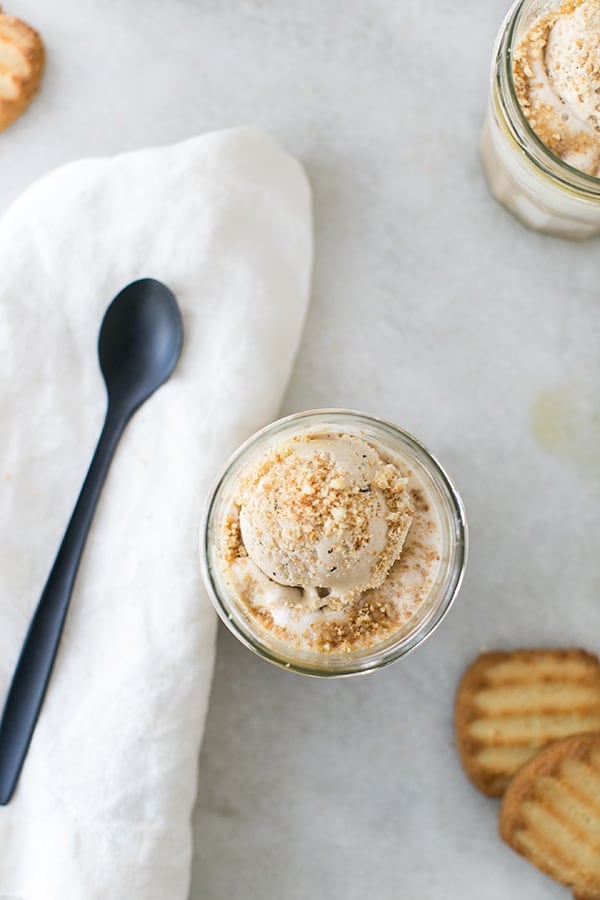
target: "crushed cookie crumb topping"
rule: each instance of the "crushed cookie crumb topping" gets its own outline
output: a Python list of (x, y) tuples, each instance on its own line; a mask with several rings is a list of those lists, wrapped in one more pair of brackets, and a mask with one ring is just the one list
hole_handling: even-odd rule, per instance
[(429, 509), (430, 499), (409, 468), (366, 440), (349, 434), (300, 435), (270, 449), (243, 473), (222, 528), (221, 555), (225, 579), (252, 617), (280, 641), (325, 653), (346, 652), (372, 646), (406, 625), (427, 596), (439, 563), (439, 532)]
[[(596, 176), (600, 176), (600, 0), (566, 0), (559, 6), (549, 11), (531, 25), (513, 53), (513, 74), (516, 96), (530, 125), (538, 137), (555, 155), (584, 172)], [(576, 28), (584, 29), (585, 38), (575, 38)]]

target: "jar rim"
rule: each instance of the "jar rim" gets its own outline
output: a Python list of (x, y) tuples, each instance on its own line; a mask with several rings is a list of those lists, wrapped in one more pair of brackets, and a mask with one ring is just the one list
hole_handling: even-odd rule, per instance
[[(373, 671), (385, 667), (419, 646), (439, 625), (456, 599), (464, 578), (468, 552), (468, 530), (463, 502), (453, 482), (435, 457), (418, 439), (392, 423), (372, 415), (348, 409), (333, 408), (309, 410), (278, 419), (254, 434), (233, 453), (215, 480), (207, 496), (200, 534), (201, 539), (200, 554), (203, 580), (212, 603), (221, 619), (230, 631), (252, 652), (281, 668), (301, 674), (319, 677), (345, 677)], [(399, 639), (378, 649), (376, 645), (333, 662), (329, 656), (306, 651), (286, 656), (284, 649), (279, 653), (258, 637), (241, 614), (236, 615), (236, 610), (223, 598), (214, 578), (211, 563), (210, 531), (213, 513), (224, 483), (233, 466), (262, 440), (305, 422), (343, 427), (344, 423), (363, 423), (406, 442), (418, 454), (421, 465), (432, 466), (426, 469), (447, 505), (453, 526), (452, 559), (439, 603), (433, 605), (411, 631)]]
[[(507, 15), (504, 26), (501, 30), (496, 56), (495, 75), (504, 114), (513, 134), (519, 145), (530, 161), (566, 188), (588, 199), (600, 199), (600, 177), (586, 173), (566, 162), (553, 152), (538, 136), (530, 124), (523, 110), (517, 95), (512, 62), (517, 40), (518, 30), (531, 0), (516, 0)], [(503, 89), (503, 86), (507, 87), (508, 99)]]

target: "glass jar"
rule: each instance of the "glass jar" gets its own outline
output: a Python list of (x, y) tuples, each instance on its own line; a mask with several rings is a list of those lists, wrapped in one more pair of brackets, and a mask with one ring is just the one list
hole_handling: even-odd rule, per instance
[(516, 93), (512, 65), (513, 53), (528, 29), (540, 16), (561, 5), (564, 0), (517, 0), (510, 10), (499, 32), (493, 57), (490, 102), (481, 140), (481, 157), (490, 189), (495, 198), (527, 226), (537, 231), (573, 239), (583, 239), (600, 232), (600, 178), (586, 174), (572, 167), (555, 155), (535, 134), (521, 108)]
[[(394, 425), (371, 416), (352, 411), (333, 409), (303, 412), (274, 422), (254, 435), (235, 452), (216, 481), (208, 497), (201, 534), (201, 559), (204, 582), (217, 612), (227, 627), (246, 647), (273, 664), (299, 673), (316, 676), (344, 676), (372, 671), (395, 661), (415, 648), (437, 627), (455, 599), (463, 579), (467, 555), (467, 530), (463, 504), (451, 480), (434, 457), (420, 442)], [(368, 648), (346, 652), (301, 649), (280, 640), (256, 621), (228, 584), (223, 574), (219, 550), (220, 539), (240, 476), (263, 454), (281, 441), (315, 432), (345, 434), (362, 438), (414, 472), (423, 487), (439, 521), (440, 531), (440, 563), (428, 594), (408, 622), (381, 641)]]

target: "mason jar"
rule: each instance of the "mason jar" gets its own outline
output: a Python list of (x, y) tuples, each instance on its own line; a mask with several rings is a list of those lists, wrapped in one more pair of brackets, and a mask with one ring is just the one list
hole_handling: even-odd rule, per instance
[[(434, 456), (416, 439), (395, 425), (366, 414), (348, 410), (332, 409), (303, 412), (278, 420), (255, 434), (238, 449), (225, 465), (208, 496), (201, 533), (201, 563), (204, 582), (216, 611), (229, 630), (250, 650), (277, 666), (303, 674), (326, 677), (345, 676), (373, 671), (401, 658), (421, 644), (441, 622), (458, 593), (463, 579), (467, 557), (467, 529), (463, 504), (454, 484)], [(358, 437), (367, 442), (388, 460), (394, 460), (423, 486), (424, 495), (439, 526), (439, 564), (417, 609), (403, 625), (369, 646), (349, 651), (332, 649), (328, 652), (298, 646), (281, 639), (259, 621), (226, 576), (223, 560), (223, 537), (241, 479), (266, 452), (288, 440), (300, 439), (308, 435), (345, 436)]]
[(497, 37), (492, 63), (490, 100), (481, 142), (481, 158), (490, 189), (495, 198), (529, 228), (565, 238), (582, 239), (600, 232), (600, 178), (585, 173), (569, 165), (556, 155), (539, 139), (529, 123), (518, 100), (513, 73), (513, 54), (528, 30), (537, 19), (563, 4), (565, 0), (517, 0), (510, 10)]

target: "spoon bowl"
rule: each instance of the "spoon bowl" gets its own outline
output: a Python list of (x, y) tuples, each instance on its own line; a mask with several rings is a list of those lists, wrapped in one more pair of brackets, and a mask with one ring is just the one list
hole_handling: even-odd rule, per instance
[(114, 299), (106, 311), (101, 326), (98, 345), (99, 361), (111, 404), (120, 406), (124, 404), (133, 411), (153, 393), (172, 373), (180, 354), (183, 338), (183, 329), (180, 312), (173, 294), (163, 283), (146, 277), (129, 284)]

